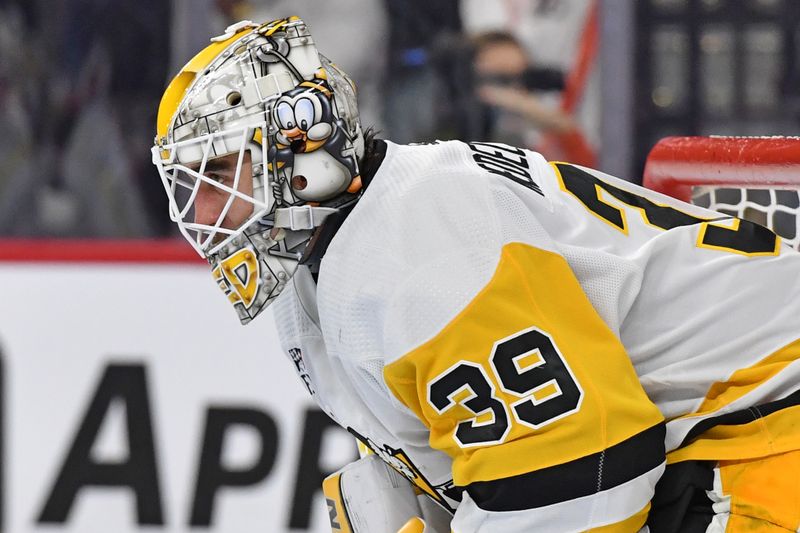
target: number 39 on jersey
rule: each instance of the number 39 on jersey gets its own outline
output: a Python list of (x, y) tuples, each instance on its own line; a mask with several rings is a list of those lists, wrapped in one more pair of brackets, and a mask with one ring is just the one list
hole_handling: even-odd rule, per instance
[[(428, 402), (440, 415), (461, 405), (470, 416), (457, 424), (453, 437), (461, 448), (499, 444), (505, 441), (514, 423), (537, 429), (579, 411), (583, 397), (583, 391), (566, 361), (549, 334), (534, 326), (495, 342), (486, 365), (465, 361), (459, 361), (428, 383)], [(505, 402), (496, 394), (498, 385), (501, 390), (517, 400), (509, 403)]]

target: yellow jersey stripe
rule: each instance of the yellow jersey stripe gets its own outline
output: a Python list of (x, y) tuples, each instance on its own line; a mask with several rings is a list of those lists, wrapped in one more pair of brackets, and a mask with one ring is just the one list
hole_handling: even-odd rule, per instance
[(698, 423), (685, 440), (685, 445), (667, 454), (668, 464), (689, 460), (731, 460), (761, 457), (800, 449), (800, 403), (800, 390), (782, 400), (711, 418)]
[(719, 463), (718, 468), (722, 495), (730, 497), (730, 517), (728, 521), (726, 531), (739, 531), (773, 533), (777, 531), (786, 531), (795, 532), (800, 530), (800, 495), (798, 489), (797, 473), (800, 472), (800, 450), (759, 459), (738, 461), (723, 461)]
[[(522, 243), (508, 243), (502, 248), (500, 260), (492, 278), (470, 303), (433, 338), (385, 367), (383, 376), (392, 393), (430, 428), (430, 445), (453, 458), (453, 481), (458, 486), (510, 477), (569, 462), (608, 449), (663, 421), (663, 416), (645, 394), (622, 343), (598, 315), (563, 256)], [(533, 341), (535, 349), (521, 350), (518, 356), (497, 361), (502, 347), (523, 341)], [(537, 372), (552, 372), (553, 379), (531, 390), (516, 387)], [(580, 400), (548, 418), (547, 411), (564, 399), (567, 384)], [(544, 412), (545, 420), (535, 418)]]
[(696, 412), (686, 416), (694, 417), (700, 414), (714, 412), (731, 403), (763, 384), (776, 375), (794, 361), (800, 359), (800, 338), (749, 367), (737, 370), (733, 373), (727, 381), (714, 383), (710, 388), (703, 402)]

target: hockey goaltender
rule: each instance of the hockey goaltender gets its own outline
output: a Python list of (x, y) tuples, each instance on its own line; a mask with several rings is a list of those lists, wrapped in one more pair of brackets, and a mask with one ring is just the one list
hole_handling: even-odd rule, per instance
[(153, 158), (170, 199), (170, 215), (193, 248), (210, 262), (214, 277), (245, 324), (271, 304), (284, 350), (305, 369), (304, 380), (320, 407), (362, 442), (365, 455), (324, 482), (334, 531), (363, 533), (430, 532), (632, 531), (681, 532), (797, 531), (800, 526), (800, 275), (800, 256), (764, 227), (679, 202), (594, 170), (545, 160), (539, 154), (500, 144), (452, 141), (403, 146), (377, 138), (360, 125), (353, 80), (318, 52), (304, 21), (294, 17), (259, 24), (239, 22), (190, 60), (169, 85), (160, 104)]

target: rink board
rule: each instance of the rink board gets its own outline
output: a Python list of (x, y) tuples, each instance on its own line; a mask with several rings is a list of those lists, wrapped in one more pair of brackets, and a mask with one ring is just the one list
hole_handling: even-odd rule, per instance
[(0, 258), (0, 350), (3, 370), (0, 385), (0, 524), (3, 532), (91, 532), (268, 531), (329, 531), (327, 509), (318, 487), (318, 478), (355, 457), (355, 444), (345, 431), (330, 424), (314, 404), (291, 361), (281, 352), (269, 310), (244, 328), (211, 278), (208, 266), (183, 252), (184, 244), (176, 243), (175, 254), (130, 253), (130, 247), (86, 244), (42, 252), (42, 246), (27, 244)]

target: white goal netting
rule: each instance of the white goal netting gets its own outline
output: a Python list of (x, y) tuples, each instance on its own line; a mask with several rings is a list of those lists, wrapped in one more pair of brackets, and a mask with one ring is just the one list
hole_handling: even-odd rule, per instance
[(783, 240), (796, 249), (800, 249), (800, 190), (790, 189), (720, 188), (709, 186), (694, 186), (692, 193), (692, 203), (727, 214), (750, 220), (769, 228), (780, 236)]
[(646, 163), (644, 184), (651, 188), (704, 207), (752, 221), (770, 228), (795, 249), (800, 249), (800, 137), (672, 137), (661, 140), (652, 150)]

